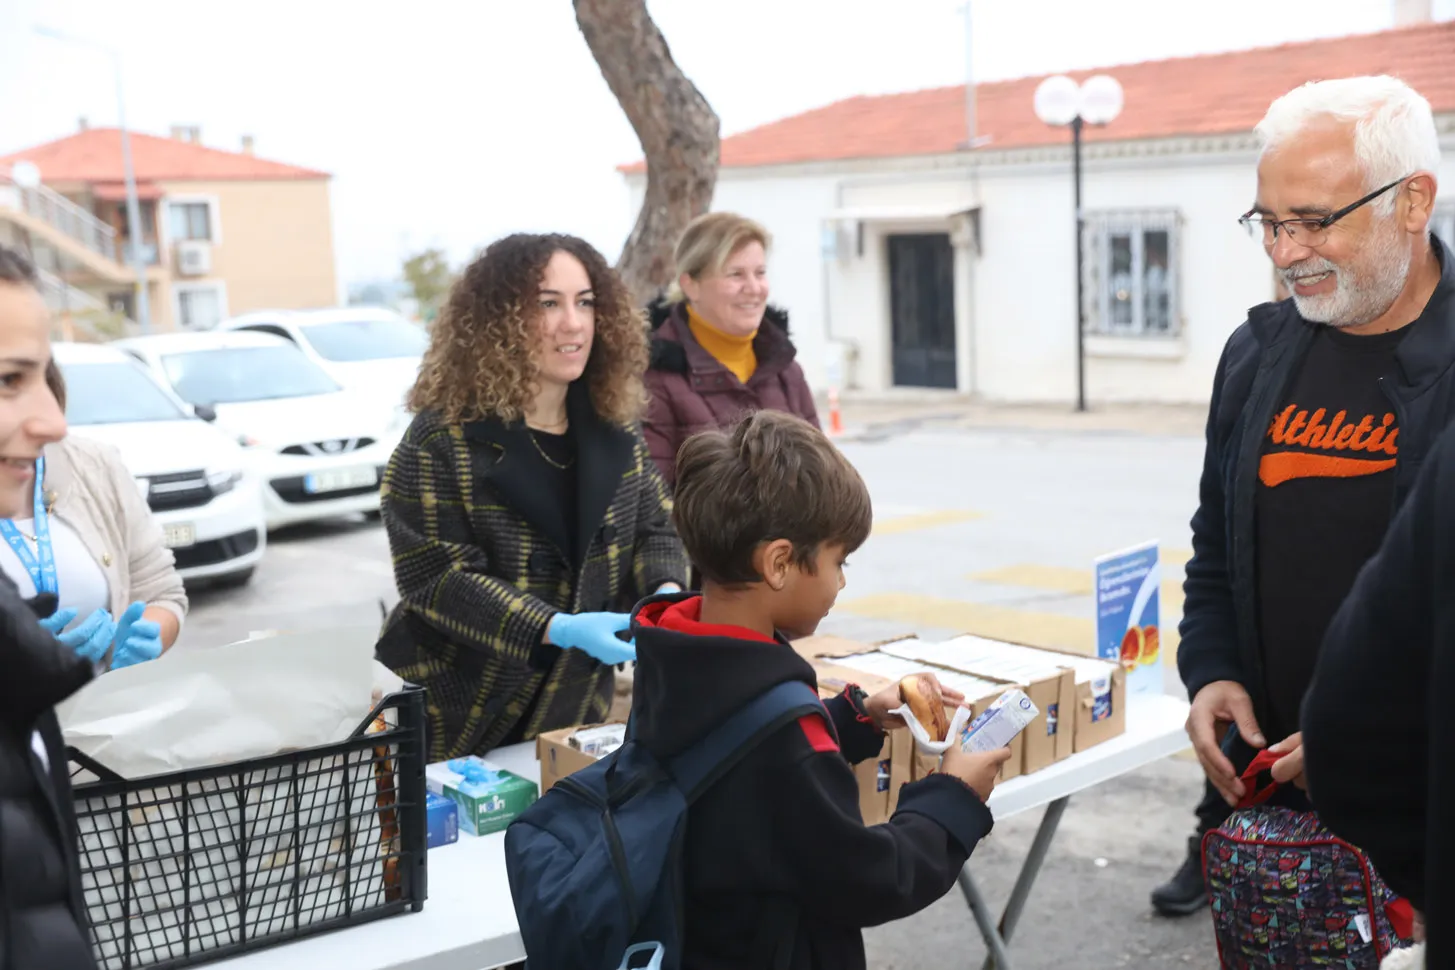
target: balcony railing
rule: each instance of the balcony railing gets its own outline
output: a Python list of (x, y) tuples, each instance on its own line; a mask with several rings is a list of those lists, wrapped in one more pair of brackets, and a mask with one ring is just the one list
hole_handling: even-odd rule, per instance
[(119, 261), (115, 229), (60, 194), (44, 186), (24, 187), (12, 183), (0, 187), (0, 206), (8, 205), (50, 226), (92, 252), (114, 262)]

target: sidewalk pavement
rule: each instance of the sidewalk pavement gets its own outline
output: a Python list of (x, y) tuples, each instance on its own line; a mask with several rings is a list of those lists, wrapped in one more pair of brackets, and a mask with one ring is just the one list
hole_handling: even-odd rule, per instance
[[(1087, 412), (1077, 413), (1072, 405), (1004, 404), (944, 393), (914, 391), (887, 395), (847, 394), (841, 395), (841, 413), (844, 429), (842, 440), (876, 440), (924, 427), (979, 428), (1010, 428), (1062, 432), (1112, 433), (1199, 438), (1204, 434), (1207, 411), (1206, 405), (1156, 404), (1089, 404)], [(831, 426), (828, 402), (821, 395), (818, 404), (821, 423), (827, 429)]]

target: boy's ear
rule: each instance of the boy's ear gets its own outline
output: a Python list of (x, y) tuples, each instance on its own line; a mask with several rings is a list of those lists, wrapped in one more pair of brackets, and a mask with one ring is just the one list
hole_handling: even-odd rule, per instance
[(754, 565), (756, 570), (770, 588), (776, 591), (781, 591), (786, 587), (793, 558), (793, 543), (786, 539), (776, 539), (759, 545), (754, 555)]

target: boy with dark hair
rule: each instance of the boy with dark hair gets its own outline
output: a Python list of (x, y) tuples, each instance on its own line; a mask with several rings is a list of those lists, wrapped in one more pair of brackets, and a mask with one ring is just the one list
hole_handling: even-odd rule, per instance
[[(895, 815), (884, 825), (865, 827), (851, 764), (879, 755), (885, 728), (904, 726), (889, 710), (901, 704), (894, 686), (870, 698), (854, 686), (824, 703), (833, 730), (816, 714), (786, 725), (755, 748), (690, 807), (684, 847), (684, 968), (864, 968), (861, 928), (912, 915), (948, 892), (977, 842), (992, 829), (992, 817), (984, 802), (1009, 751), (968, 755), (952, 744), (938, 773), (902, 787)], [(641, 603), (633, 619), (638, 654), (634, 694), (635, 737), (657, 758), (666, 760), (686, 748), (754, 698), (778, 684), (796, 680), (817, 688), (814, 670), (784, 639), (812, 634), (843, 588), (845, 557), (867, 540), (873, 518), (867, 488), (854, 468), (817, 428), (782, 411), (752, 413), (729, 431), (709, 431), (688, 440), (679, 451), (673, 517), (688, 554), (703, 576), (702, 592), (656, 596)], [(946, 689), (950, 704), (964, 699)]]

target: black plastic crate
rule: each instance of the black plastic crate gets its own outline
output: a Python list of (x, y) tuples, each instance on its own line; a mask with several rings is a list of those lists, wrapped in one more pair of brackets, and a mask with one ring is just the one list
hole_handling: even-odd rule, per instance
[(385, 698), (346, 741), (227, 765), (126, 780), (78, 752), (70, 750), (83, 894), (93, 934), (93, 947), (102, 970), (188, 967), (423, 907), (427, 894), (427, 840), (424, 690), (410, 687)]

